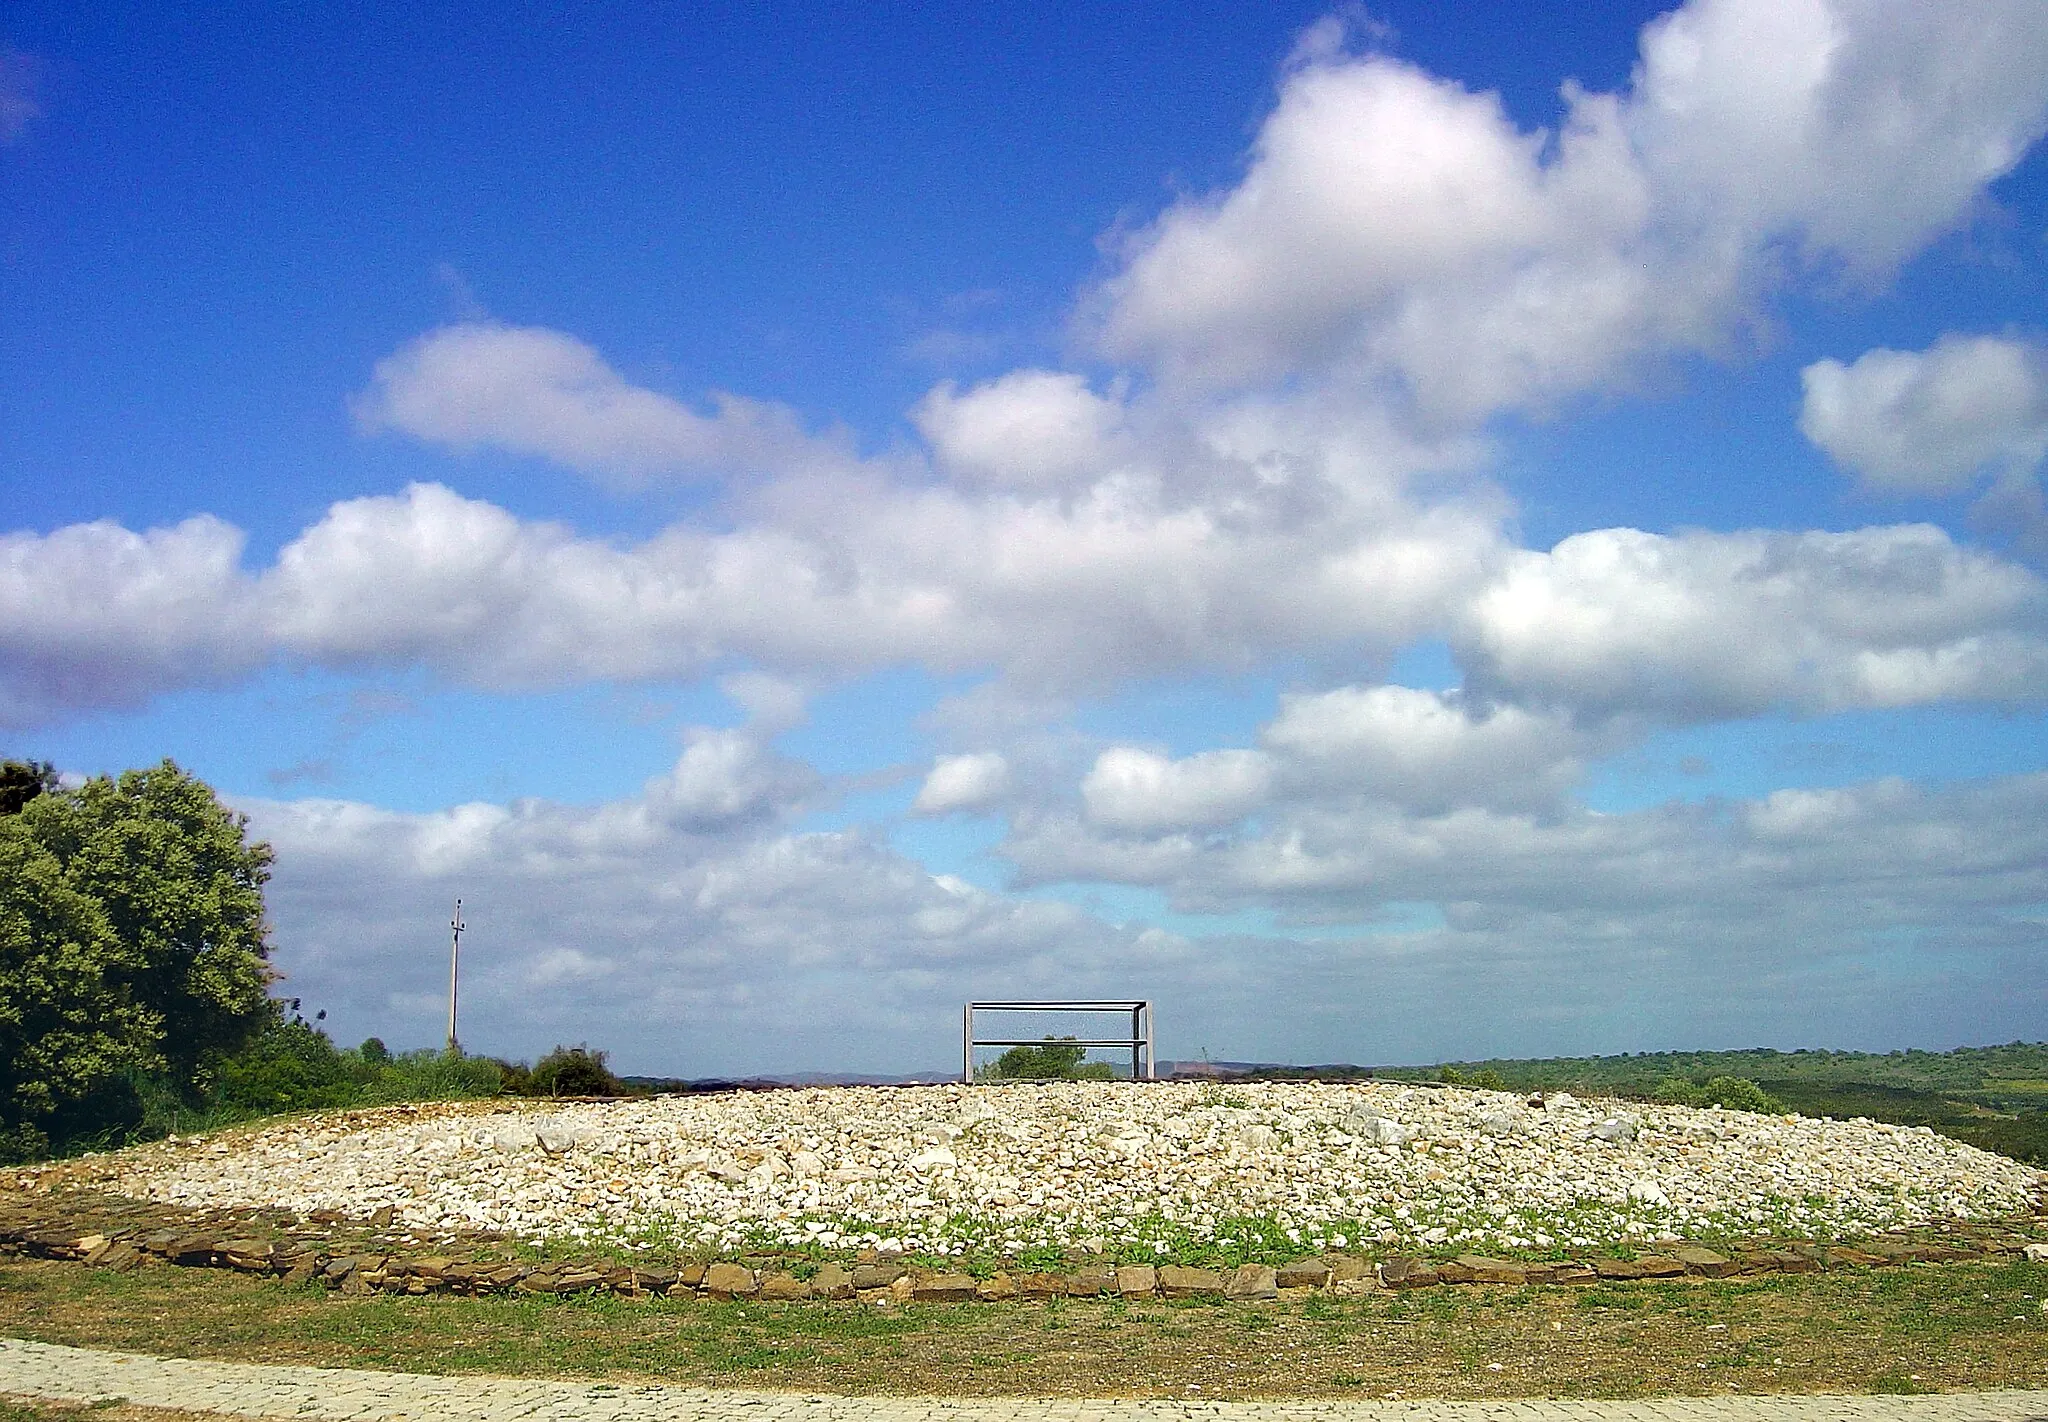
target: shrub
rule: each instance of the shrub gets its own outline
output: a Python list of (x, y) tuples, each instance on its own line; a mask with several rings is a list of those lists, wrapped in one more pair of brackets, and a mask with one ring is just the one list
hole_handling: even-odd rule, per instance
[(1697, 1107), (1719, 1106), (1725, 1109), (1764, 1113), (1780, 1113), (1786, 1108), (1766, 1093), (1756, 1081), (1723, 1075), (1712, 1077), (1703, 1085), (1683, 1076), (1673, 1075), (1660, 1080), (1651, 1094), (1659, 1102)]
[(1707, 1103), (1728, 1109), (1762, 1113), (1776, 1113), (1784, 1111), (1784, 1107), (1768, 1095), (1756, 1081), (1726, 1076), (1717, 1076), (1709, 1079), (1702, 1092)]
[(273, 1018), (246, 1048), (219, 1061), (205, 1100), (216, 1114), (230, 1117), (265, 1115), (346, 1106), (358, 1100), (361, 1083), (357, 1064), (336, 1048), (324, 1032), (295, 1015), (286, 1020), (282, 1004), (277, 1004)]
[(1108, 1063), (1086, 1063), (1086, 1050), (1070, 1037), (1060, 1038), (1047, 1036), (1043, 1044), (1012, 1047), (982, 1071), (982, 1075), (996, 1079), (1019, 1080), (1113, 1080), (1114, 1072)]
[(491, 1058), (466, 1056), (437, 1049), (424, 1049), (392, 1055), (387, 1052), (383, 1062), (372, 1061), (366, 1051), (358, 1050), (366, 1076), (359, 1099), (365, 1104), (385, 1104), (405, 1101), (468, 1099), (495, 1096), (501, 1091), (501, 1064)]
[(1703, 1089), (1685, 1076), (1672, 1075), (1661, 1079), (1652, 1090), (1652, 1098), (1659, 1103), (1693, 1106), (1706, 1104)]
[(628, 1094), (625, 1085), (606, 1067), (607, 1054), (580, 1044), (573, 1047), (556, 1046), (554, 1050), (536, 1062), (531, 1070), (528, 1094), (539, 1096), (620, 1096)]

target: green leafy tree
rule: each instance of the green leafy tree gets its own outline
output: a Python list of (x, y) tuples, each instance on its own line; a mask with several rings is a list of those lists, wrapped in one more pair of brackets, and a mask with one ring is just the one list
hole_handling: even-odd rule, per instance
[(1043, 1044), (1011, 1047), (986, 1069), (985, 1074), (995, 1079), (1028, 1080), (1110, 1079), (1114, 1073), (1107, 1063), (1085, 1063), (1086, 1049), (1071, 1039), (1047, 1036)]
[(147, 1074), (179, 1095), (197, 1099), (220, 1062), (245, 1047), (270, 1021), (268, 946), (262, 894), (272, 856), (267, 845), (247, 842), (245, 819), (224, 809), (209, 787), (167, 760), (157, 767), (36, 792), (0, 826), (0, 1088), (0, 1127), (25, 1151), (40, 1132), (63, 1142), (117, 1124), (136, 1096), (131, 1084), (126, 1108), (107, 1098), (118, 1078)]
[(46, 1152), (52, 1132), (65, 1137), (87, 1123), (100, 1099), (119, 1090), (132, 1074), (160, 1067), (161, 1015), (135, 999), (131, 980), (141, 966), (140, 954), (114, 934), (99, 902), (68, 883), (62, 862), (37, 840), (32, 828), (17, 815), (0, 818), (0, 1159), (32, 1159)]
[(0, 762), (0, 816), (10, 816), (18, 813), (31, 800), (58, 787), (59, 781), (53, 765), (48, 762), (5, 760)]
[(574, 1047), (559, 1046), (535, 1063), (528, 1076), (524, 1094), (539, 1096), (621, 1096), (627, 1094), (627, 1088), (607, 1067), (607, 1053), (580, 1044)]

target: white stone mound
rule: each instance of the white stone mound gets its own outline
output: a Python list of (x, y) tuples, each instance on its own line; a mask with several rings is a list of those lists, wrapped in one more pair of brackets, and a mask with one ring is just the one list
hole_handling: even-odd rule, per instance
[(1409, 1246), (1449, 1242), (1480, 1248), (1594, 1248), (1608, 1243), (1736, 1234), (1830, 1235), (2022, 1211), (2048, 1176), (1917, 1128), (1682, 1108), (1577, 1101), (1563, 1093), (1527, 1102), (1498, 1093), (1363, 1083), (1148, 1084), (1091, 1082), (900, 1088), (826, 1088), (524, 1108), (495, 1101), (301, 1119), (219, 1141), (143, 1147), (123, 1154), (122, 1190), (171, 1204), (328, 1210), (363, 1219), (388, 1206), (405, 1230), (489, 1229), (524, 1236), (699, 1242), (716, 1247), (763, 1239), (929, 1251), (1228, 1236), (1248, 1228), (1280, 1230), (1305, 1247)]

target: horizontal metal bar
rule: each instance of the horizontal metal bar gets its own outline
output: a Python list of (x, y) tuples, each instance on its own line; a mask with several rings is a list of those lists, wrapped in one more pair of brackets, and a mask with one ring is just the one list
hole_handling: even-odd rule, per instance
[(1151, 1005), (1147, 1000), (1125, 1001), (1091, 1001), (1023, 1002), (1014, 1001), (972, 1002), (965, 1005), (972, 1010), (1105, 1011), (1132, 1011), (1147, 1008)]
[(1037, 1038), (1025, 1039), (1002, 1039), (974, 1038), (972, 1046), (1062, 1046), (1135, 1048), (1145, 1045), (1144, 1039), (1074, 1039), (1061, 1037), (1054, 1039)]

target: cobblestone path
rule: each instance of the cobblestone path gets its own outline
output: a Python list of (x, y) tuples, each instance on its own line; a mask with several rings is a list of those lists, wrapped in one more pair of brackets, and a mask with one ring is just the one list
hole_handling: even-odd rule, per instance
[(171, 1359), (0, 1339), (0, 1394), (79, 1402), (118, 1398), (141, 1405), (269, 1419), (345, 1419), (351, 1422), (783, 1422), (1179, 1422), (2048, 1422), (2048, 1390), (1905, 1397), (1846, 1396), (1673, 1398), (1642, 1401), (1435, 1401), (1217, 1402), (1014, 1399), (873, 1398), (415, 1374)]

